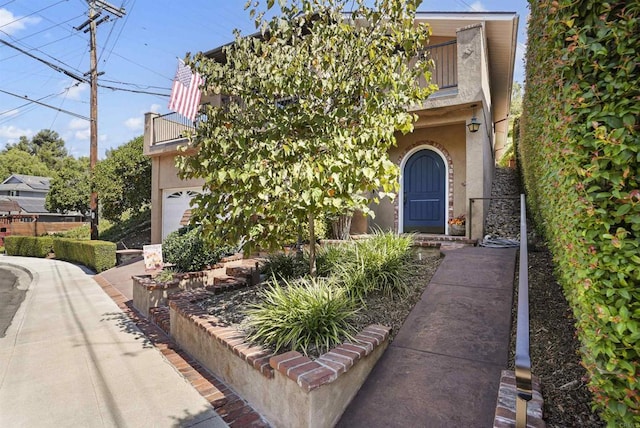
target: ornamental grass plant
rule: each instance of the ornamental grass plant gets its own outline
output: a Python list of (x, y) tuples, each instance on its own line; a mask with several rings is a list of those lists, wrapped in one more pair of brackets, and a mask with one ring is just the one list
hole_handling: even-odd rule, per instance
[(280, 254), (269, 258), (266, 271), (272, 275), (272, 283), (264, 291), (260, 301), (252, 305), (246, 312), (249, 319), (246, 325), (249, 340), (274, 348), (276, 352), (281, 349), (300, 350), (307, 355), (310, 350), (324, 351), (345, 340), (349, 340), (355, 328), (350, 324), (357, 312), (357, 308), (366, 306), (366, 296), (373, 293), (380, 293), (390, 298), (403, 297), (407, 294), (409, 287), (408, 281), (415, 269), (412, 254), (413, 236), (396, 236), (391, 233), (377, 232), (370, 239), (339, 245), (322, 247), (318, 254), (318, 278), (309, 278), (308, 273), (308, 264), (297, 256)]
[(378, 231), (369, 239), (360, 241), (344, 251), (353, 253), (345, 255), (344, 262), (338, 265), (335, 273), (343, 285), (348, 291), (351, 296), (363, 302), (366, 295), (372, 292), (380, 292), (390, 297), (403, 297), (407, 291), (407, 280), (410, 276), (413, 269), (411, 250), (413, 242), (413, 236), (409, 235), (398, 236), (392, 233)]
[(262, 292), (262, 300), (248, 309), (249, 320), (246, 325), (249, 332), (247, 339), (261, 343), (272, 348), (277, 352), (283, 348), (300, 351), (306, 355), (311, 351), (325, 352), (345, 339), (350, 340), (355, 330), (349, 322), (359, 312), (354, 302), (350, 299), (345, 289), (338, 286), (330, 280), (322, 278), (302, 278), (291, 282), (284, 280), (281, 283), (274, 278), (273, 283)]

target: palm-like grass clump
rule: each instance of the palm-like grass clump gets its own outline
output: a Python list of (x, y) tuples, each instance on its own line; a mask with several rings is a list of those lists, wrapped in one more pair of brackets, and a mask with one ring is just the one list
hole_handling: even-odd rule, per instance
[(326, 279), (304, 278), (294, 282), (284, 280), (282, 284), (274, 280), (271, 286), (263, 292), (263, 300), (250, 308), (247, 312), (250, 318), (247, 324), (249, 331), (248, 340), (256, 341), (273, 348), (276, 352), (283, 348), (302, 351), (306, 356), (313, 349), (323, 352), (338, 344), (345, 338), (349, 339), (354, 330), (349, 321), (357, 314), (357, 307), (343, 288), (336, 286)]
[[(308, 278), (308, 269), (303, 270), (301, 266), (308, 266), (307, 262), (294, 256), (279, 255), (270, 259), (267, 271), (273, 276), (272, 285), (264, 291), (262, 300), (247, 311), (249, 339), (277, 350), (284, 349), (300, 350), (306, 354), (310, 350), (325, 351), (346, 339), (350, 339), (354, 329), (349, 322), (357, 312), (357, 308), (366, 305), (366, 296), (372, 293), (382, 293), (390, 297), (402, 297), (407, 294), (409, 286), (408, 281), (415, 267), (412, 261), (413, 236), (398, 236), (391, 233), (378, 232), (371, 238), (335, 246), (323, 246), (318, 253), (317, 262), (319, 278)], [(298, 274), (299, 279), (290, 279)]]

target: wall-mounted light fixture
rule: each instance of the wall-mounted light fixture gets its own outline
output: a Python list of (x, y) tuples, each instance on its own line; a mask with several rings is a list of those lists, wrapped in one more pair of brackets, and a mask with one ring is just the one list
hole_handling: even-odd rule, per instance
[(474, 133), (478, 131), (480, 127), (481, 123), (477, 120), (475, 113), (476, 104), (475, 106), (475, 104), (471, 106), (473, 109), (473, 115), (470, 121), (467, 125), (469, 132)]

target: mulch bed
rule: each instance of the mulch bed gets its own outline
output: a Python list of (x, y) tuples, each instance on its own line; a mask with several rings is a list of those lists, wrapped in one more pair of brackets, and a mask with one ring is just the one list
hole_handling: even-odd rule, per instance
[[(592, 395), (586, 385), (586, 372), (581, 364), (578, 352), (580, 344), (576, 336), (575, 323), (571, 310), (554, 275), (554, 266), (550, 252), (544, 246), (529, 250), (530, 351), (532, 364), (532, 373), (540, 378), (544, 402), (543, 417), (549, 428), (560, 427), (603, 427), (607, 426), (591, 409)], [(515, 343), (515, 318), (517, 297), (514, 301), (514, 323), (512, 329), (512, 343)], [(509, 365), (513, 368), (513, 354)]]
[[(417, 267), (412, 277), (408, 279), (409, 293), (402, 297), (397, 296), (393, 297), (383, 295), (378, 293), (367, 296), (366, 305), (361, 308), (352, 322), (357, 332), (372, 324), (378, 324), (393, 328), (390, 337), (391, 342), (411, 310), (420, 298), (423, 292), (441, 261), (441, 256), (438, 250), (416, 250), (415, 262)], [(241, 329), (246, 318), (244, 311), (253, 304), (260, 300), (260, 294), (265, 286), (259, 285), (213, 295), (208, 298), (199, 302), (200, 306), (219, 319), (218, 324), (225, 326), (234, 325)], [(314, 351), (310, 356), (319, 356)]]

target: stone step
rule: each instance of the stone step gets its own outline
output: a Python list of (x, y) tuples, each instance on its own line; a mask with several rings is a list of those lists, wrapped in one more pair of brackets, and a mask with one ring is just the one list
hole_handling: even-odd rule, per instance
[(222, 275), (214, 278), (213, 285), (205, 287), (207, 290), (216, 293), (232, 290), (245, 287), (248, 285), (248, 280), (245, 278), (241, 278), (234, 276)]
[(414, 236), (414, 247), (425, 247), (445, 249), (450, 249), (466, 247), (472, 247), (477, 245), (477, 240), (473, 239), (469, 239), (463, 236), (442, 235), (436, 234), (418, 234)]

